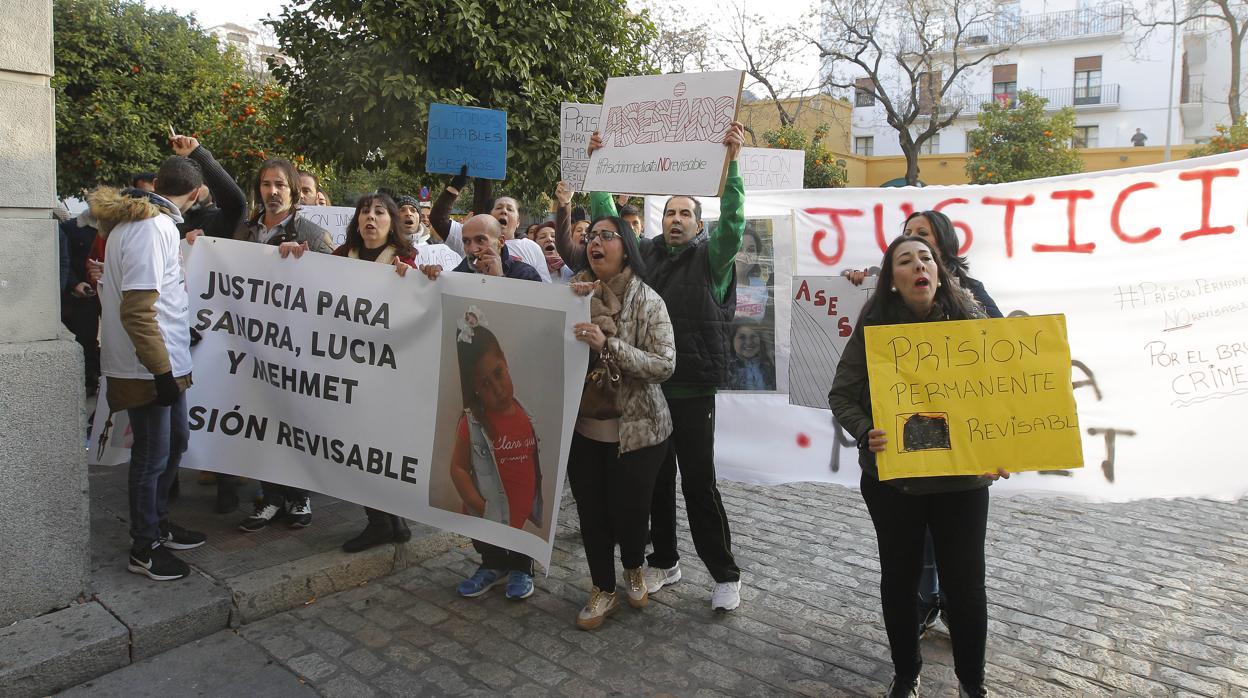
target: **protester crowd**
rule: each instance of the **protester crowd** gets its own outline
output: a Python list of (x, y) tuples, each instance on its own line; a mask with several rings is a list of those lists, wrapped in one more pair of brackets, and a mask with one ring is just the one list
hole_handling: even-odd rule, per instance
[[(775, 367), (759, 339), (766, 301), (743, 313), (739, 298), (768, 298), (767, 272), (759, 262), (764, 240), (745, 223), (745, 187), (735, 160), (743, 144), (743, 126), (733, 121), (724, 139), (729, 165), (716, 226), (705, 225), (699, 200), (676, 192), (665, 201), (660, 234), (645, 238), (640, 210), (606, 192), (589, 193), (589, 211), (572, 206), (573, 192), (561, 181), (554, 189), (556, 211), (522, 230), (519, 202), (500, 196), (487, 212), (454, 221), (452, 212), (468, 177), (466, 166), (433, 201), (381, 190), (360, 196), (341, 246), (299, 209), (329, 202), (316, 177), (279, 158), (265, 161), (254, 174), (250, 198), (195, 137), (173, 136), (172, 156), (127, 189), (101, 187), (89, 195), (90, 208), (62, 225), (63, 318), (85, 350), (88, 393), (104, 375), (109, 410), (127, 410), (135, 437), (129, 466), (130, 532), (129, 570), (158, 581), (182, 578), (190, 568), (172, 552), (202, 545), (206, 537), (170, 521), (169, 498), (188, 439), (186, 389), (192, 384), (188, 300), (178, 247), (206, 235), (276, 246), (282, 259), (317, 253), (389, 265), (399, 274), (435, 279), (445, 273), (491, 275), (559, 285), (590, 299), (590, 321), (575, 325), (573, 338), (589, 346), (590, 359), (567, 467), (592, 584), (575, 625), (593, 630), (624, 605), (644, 609), (651, 595), (683, 580), (677, 541), (677, 472), (696, 553), (716, 583), (709, 593), (712, 611), (730, 612), (740, 605), (742, 573), (733, 552), (730, 520), (716, 483), (714, 430), (717, 388), (731, 383), (755, 390), (775, 390)], [(844, 354), (828, 401), (838, 420), (859, 443), (863, 496), (875, 524), (880, 552), (883, 614), (896, 674), (889, 696), (918, 695), (920, 637), (939, 615), (950, 628), (959, 682), (965, 695), (983, 695), (986, 618), (984, 543), (989, 483), (1007, 473), (880, 482), (873, 461), (889, 437), (872, 420), (864, 352), (863, 325), (954, 320), (1001, 315), (981, 285), (968, 275), (947, 217), (919, 211), (885, 253), (876, 289)], [(541, 478), (531, 420), (512, 394), (508, 358), (487, 326), (468, 322), (455, 341), (465, 403), (449, 468), (465, 512), (518, 528), (541, 512)], [(502, 584), (507, 599), (524, 600), (536, 591), (532, 559), (483, 541), (473, 541), (481, 566), (456, 588), (463, 597), (477, 597)], [(253, 513), (237, 525), (241, 536), (278, 524), (301, 529), (314, 523), (308, 492), (279, 483), (261, 481)], [(412, 536), (402, 517), (367, 508), (367, 526), (342, 546), (349, 553)], [(217, 511), (226, 516), (239, 508), (239, 477), (216, 474)], [(616, 575), (616, 547), (624, 573), (621, 592)], [(503, 455), (499, 442), (518, 450)]]

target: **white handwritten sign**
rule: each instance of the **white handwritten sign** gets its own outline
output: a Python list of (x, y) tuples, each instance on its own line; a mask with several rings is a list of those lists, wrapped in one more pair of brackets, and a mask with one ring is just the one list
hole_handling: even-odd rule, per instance
[(334, 242), (335, 248), (345, 242), (346, 230), (350, 223), (355, 211), (354, 207), (327, 206), (300, 206), (297, 210), (297, 215), (310, 220), (329, 232)]
[(591, 156), (584, 187), (588, 190), (648, 194), (685, 194), (717, 197), (722, 190), (727, 170), (727, 151), (722, 143), (729, 126), (736, 116), (744, 73), (739, 70), (708, 73), (609, 78), (605, 92), (599, 130), (604, 145)]
[(561, 106), (560, 123), (560, 177), (575, 191), (582, 191), (590, 158), (587, 152), (590, 135), (599, 129), (599, 119), (600, 105), (562, 102)]
[(802, 189), (804, 182), (804, 165), (805, 151), (798, 150), (747, 147), (742, 149), (738, 158), (738, 166), (747, 191)]

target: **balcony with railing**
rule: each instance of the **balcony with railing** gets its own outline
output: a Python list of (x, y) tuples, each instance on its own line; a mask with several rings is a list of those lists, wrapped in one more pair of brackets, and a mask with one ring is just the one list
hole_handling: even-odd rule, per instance
[[(966, 25), (959, 36), (955, 28), (947, 28), (944, 40), (927, 52), (938, 53), (953, 51), (955, 39), (960, 51), (986, 50), (1002, 46), (1025, 45), (1062, 42), (1120, 35), (1127, 25), (1128, 11), (1124, 5), (1110, 4), (1093, 8), (1023, 15), (999, 14), (989, 19), (972, 22)], [(915, 37), (910, 36), (902, 40), (902, 52), (917, 53), (925, 52)]]
[[(1097, 111), (1118, 109), (1119, 105), (1119, 84), (1101, 84), (1097, 85), (1029, 91), (1046, 99), (1045, 111), (1054, 111), (1070, 106), (1079, 111)], [(984, 104), (998, 103), (1013, 109), (1018, 103), (1017, 99), (1007, 94), (1000, 93), (996, 94), (988, 93), (968, 96), (961, 99), (945, 99), (941, 110), (947, 114), (960, 105), (959, 118), (975, 118), (983, 108)]]

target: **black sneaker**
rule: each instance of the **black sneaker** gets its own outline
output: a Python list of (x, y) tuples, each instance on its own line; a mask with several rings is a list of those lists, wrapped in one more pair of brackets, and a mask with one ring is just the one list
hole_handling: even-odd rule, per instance
[(180, 579), (188, 575), (190, 570), (188, 564), (175, 556), (158, 542), (150, 546), (145, 546), (132, 548), (129, 556), (128, 569), (131, 573), (141, 574), (157, 581), (168, 581)]
[(312, 521), (312, 512), (309, 497), (304, 497), (292, 500), (288, 514), (290, 528), (301, 528), (309, 526)]
[(195, 548), (203, 545), (207, 537), (202, 533), (185, 529), (169, 521), (161, 522), (161, 546), (174, 550), (186, 550)]
[(238, 525), (239, 530), (243, 532), (255, 532), (263, 529), (271, 523), (276, 516), (280, 513), (280, 509), (275, 505), (262, 503), (256, 505), (254, 514)]

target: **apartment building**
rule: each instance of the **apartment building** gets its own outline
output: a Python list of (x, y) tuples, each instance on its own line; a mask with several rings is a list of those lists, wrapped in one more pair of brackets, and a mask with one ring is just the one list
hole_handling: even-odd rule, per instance
[[(1149, 146), (1165, 145), (1168, 118), (1171, 144), (1200, 143), (1210, 138), (1217, 124), (1229, 121), (1227, 97), (1230, 81), (1229, 33), (1224, 23), (1211, 21), (1189, 23), (1172, 34), (1171, 27), (1159, 27), (1147, 33), (1138, 18), (1149, 13), (1142, 0), (1133, 12), (1132, 5), (1064, 0), (1013, 0), (996, 4), (992, 18), (969, 26), (960, 34), (963, 62), (1005, 47), (1009, 49), (962, 73), (940, 104), (944, 115), (960, 109), (955, 121), (922, 147), (924, 153), (957, 153), (966, 151), (967, 133), (977, 127), (976, 117), (986, 102), (1014, 105), (1018, 91), (1031, 90), (1048, 99), (1047, 109), (1073, 107), (1077, 115), (1075, 146), (1084, 148), (1133, 146), (1139, 129)], [(851, 148), (859, 155), (900, 155), (897, 132), (886, 123), (884, 110), (868, 92), (858, 91), (851, 95), (853, 106)], [(883, 83), (900, 87), (909, 84), (896, 69)], [(825, 65), (825, 71), (844, 70), (844, 66)], [(934, 83), (942, 78), (938, 72), (926, 77)], [(900, 31), (898, 42), (914, 41)], [(1177, 2), (1181, 19), (1185, 2)]]
[(217, 38), (222, 47), (233, 46), (239, 51), (248, 70), (256, 77), (265, 78), (269, 73), (269, 61), (271, 60), (277, 65), (284, 65), (290, 62), (289, 58), (282, 54), (277, 47), (265, 44), (261, 32), (233, 23), (226, 23), (207, 28), (206, 31)]

